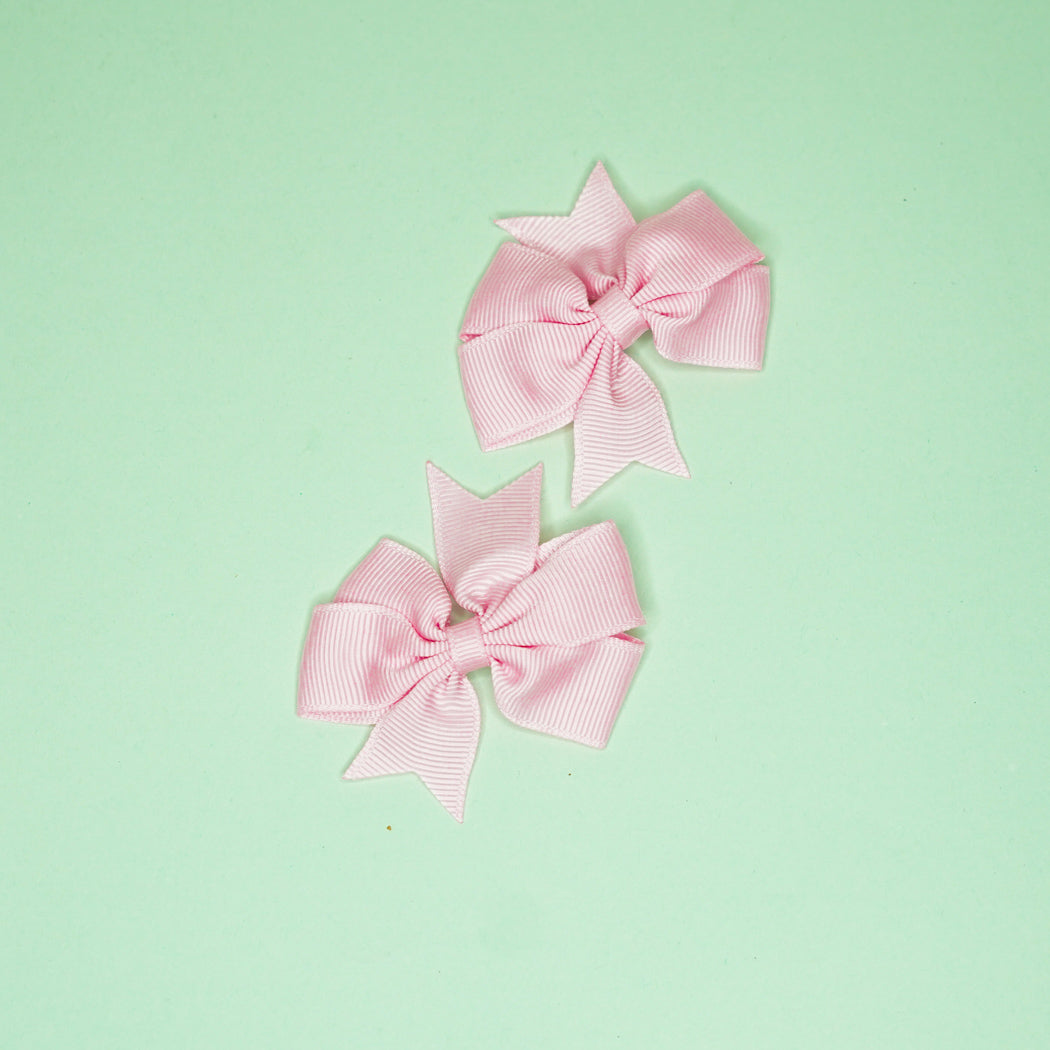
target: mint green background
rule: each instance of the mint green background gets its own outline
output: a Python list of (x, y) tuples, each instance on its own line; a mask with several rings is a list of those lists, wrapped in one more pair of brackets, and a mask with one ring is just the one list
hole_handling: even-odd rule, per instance
[[(0, 11), (0, 337), (3, 357), (2, 896), (0, 1044), (15, 1048), (727, 1048), (737, 1050), (1044, 1048), (1050, 1044), (1050, 827), (1047, 688), (1048, 264), (1047, 8), (1033, 3), (480, 4), (192, 3), (5, 3)], [(309, 613), (384, 533), (432, 554), (425, 459), (484, 495), (543, 459), (545, 535), (612, 517), (627, 537), (648, 619), (646, 658), (604, 753), (516, 729), (494, 712), (487, 671), (477, 674), (485, 723), (462, 828), (409, 776), (346, 785), (339, 777), (368, 731), (295, 719), (296, 670)], [(460, 394), (455, 337), (468, 297), (501, 238), (492, 217), (566, 212), (599, 157), (641, 218), (703, 187), (769, 255), (775, 297), (765, 371), (739, 374), (670, 365), (644, 339), (636, 353), (664, 391), (692, 482), (635, 467), (570, 513), (568, 431), (492, 455), (480, 454)]]

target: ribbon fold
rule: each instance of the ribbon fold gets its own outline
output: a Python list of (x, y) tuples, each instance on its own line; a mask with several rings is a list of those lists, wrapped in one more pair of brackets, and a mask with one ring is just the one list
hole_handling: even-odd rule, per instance
[[(424, 558), (392, 540), (382, 540), (344, 582), (332, 603), (315, 607), (304, 649), (297, 710), (302, 717), (349, 723), (374, 723), (373, 731), (343, 777), (355, 779), (413, 771), (455, 819), (462, 822), (467, 783), (478, 743), (480, 719), (478, 698), (466, 675), (490, 664), (496, 705), (508, 719), (522, 726), (596, 747), (604, 747), (641, 655), (643, 642), (623, 632), (645, 623), (637, 602), (628, 555), (614, 523), (602, 522), (539, 544), (539, 506), (542, 464), (486, 499), (478, 499), (428, 462), (427, 468), (440, 577)], [(471, 616), (452, 623), (452, 598)]]
[(526, 441), (574, 421), (575, 460), (571, 495), (574, 507), (633, 460), (682, 477), (690, 476), (674, 438), (662, 397), (644, 370), (623, 352), (649, 329), (657, 351), (672, 362), (756, 370), (762, 363), (769, 306), (769, 270), (757, 264), (764, 256), (704, 193), (696, 191), (665, 212), (637, 224), (600, 162), (593, 170), (570, 216), (512, 218), (496, 223), (517, 239), (501, 246), (471, 299), (461, 330), (460, 364), (465, 396), (481, 446), (486, 451)]

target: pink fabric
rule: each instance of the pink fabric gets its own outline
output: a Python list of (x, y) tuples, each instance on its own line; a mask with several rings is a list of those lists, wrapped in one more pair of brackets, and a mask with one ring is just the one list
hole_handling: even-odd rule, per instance
[(503, 244), (475, 292), (461, 330), (460, 364), (466, 399), (482, 448), (489, 450), (522, 442), (574, 421), (576, 454), (572, 487), (574, 507), (633, 460), (688, 478), (660, 393), (644, 371), (624, 350), (650, 328), (657, 351), (670, 360), (698, 365), (753, 369), (761, 368), (769, 306), (768, 270), (757, 264), (764, 256), (702, 192), (694, 192), (667, 211), (637, 224), (601, 164), (596, 165), (570, 216), (513, 218), (497, 223), (520, 242)]
[[(490, 664), (497, 707), (518, 725), (603, 748), (643, 650), (641, 640), (622, 633), (643, 623), (626, 549), (614, 524), (606, 521), (539, 544), (540, 465), (487, 499), (477, 499), (431, 464), (427, 464), (440, 578), (424, 558), (393, 541), (382, 540), (341, 586), (333, 603), (316, 607), (304, 648), (298, 702), (300, 716), (349, 723), (375, 723), (373, 731), (345, 775), (348, 780), (413, 771), (459, 822), (479, 734), (479, 704), (466, 674)], [(472, 616), (452, 624), (452, 598)]]

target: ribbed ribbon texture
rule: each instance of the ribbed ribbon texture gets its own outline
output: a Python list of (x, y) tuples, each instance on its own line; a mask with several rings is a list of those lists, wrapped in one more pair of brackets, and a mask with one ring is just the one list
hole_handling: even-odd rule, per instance
[[(461, 822), (467, 785), (478, 742), (480, 719), (478, 699), (466, 675), (490, 664), (495, 700), (503, 715), (521, 726), (597, 747), (604, 747), (639, 660), (644, 643), (624, 632), (643, 623), (628, 556), (614, 523), (605, 521), (539, 544), (540, 465), (487, 499), (476, 498), (431, 464), (427, 465), (440, 577), (425, 559), (394, 541), (382, 540), (344, 582), (333, 603), (316, 606), (304, 649), (298, 703), (300, 716), (346, 723), (374, 723), (373, 731), (345, 774), (347, 780), (414, 771), (445, 808)], [(452, 598), (471, 616), (452, 623)]]
[(502, 245), (475, 292), (461, 329), (460, 365), (466, 399), (482, 448), (488, 450), (523, 442), (574, 421), (575, 461), (571, 498), (574, 507), (630, 462), (636, 461), (679, 476), (690, 476), (675, 440), (661, 395), (643, 369), (623, 351), (648, 329), (662, 357), (688, 364), (747, 369), (761, 368), (769, 306), (769, 277), (760, 252), (704, 193), (695, 191), (666, 212), (637, 223), (613, 186), (602, 164), (597, 164), (569, 216), (513, 218), (497, 223), (518, 240)]

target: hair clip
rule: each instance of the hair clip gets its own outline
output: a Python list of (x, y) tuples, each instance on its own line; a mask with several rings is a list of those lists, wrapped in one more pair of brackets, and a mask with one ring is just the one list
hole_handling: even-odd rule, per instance
[(669, 210), (637, 224), (600, 163), (594, 169), (569, 216), (511, 218), (496, 223), (518, 240), (502, 245), (473, 295), (461, 330), (460, 365), (466, 399), (481, 446), (486, 451), (522, 442), (574, 422), (573, 507), (633, 460), (682, 477), (690, 476), (674, 437), (660, 393), (639, 364), (622, 352), (649, 329), (658, 352), (669, 360), (698, 365), (750, 369), (761, 368), (769, 306), (768, 270), (757, 264), (764, 256), (702, 191), (693, 192)]
[[(496, 705), (512, 723), (596, 747), (604, 747), (643, 650), (643, 641), (622, 632), (645, 623), (637, 602), (629, 559), (615, 524), (605, 521), (539, 544), (539, 506), (542, 464), (486, 499), (478, 499), (428, 462), (427, 469), (440, 577), (423, 557), (393, 541), (384, 538), (342, 584), (333, 603), (316, 606), (304, 648), (297, 709), (300, 716), (344, 723), (374, 723), (373, 731), (343, 777), (354, 779), (414, 771), (450, 814), (461, 822), (467, 783), (478, 742), (480, 719), (478, 698), (466, 676), (490, 664)], [(453, 623), (452, 598), (470, 617)]]

